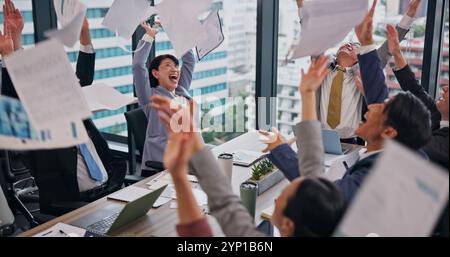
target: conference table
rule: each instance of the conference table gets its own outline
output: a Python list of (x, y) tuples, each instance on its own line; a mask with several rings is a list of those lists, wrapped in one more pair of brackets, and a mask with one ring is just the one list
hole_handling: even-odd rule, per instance
[[(171, 209), (169, 203), (159, 207), (151, 209), (147, 215), (116, 231), (112, 236), (148, 237), (152, 236), (163, 237), (170, 237), (177, 236), (176, 229), (176, 224), (178, 224), (178, 216), (177, 209)], [(126, 203), (110, 199), (104, 197), (85, 206), (50, 221), (25, 232), (19, 235), (21, 237), (29, 237), (40, 233), (59, 223), (69, 224), (92, 213), (100, 208), (108, 208), (123, 207)], [(259, 136), (257, 132), (249, 132), (212, 149), (212, 152), (217, 156), (223, 153), (232, 153), (238, 150), (262, 151), (266, 146), (259, 141)], [(271, 226), (267, 221), (261, 218), (261, 214), (264, 210), (273, 206), (275, 200), (290, 181), (284, 179), (262, 194), (257, 198), (255, 216), (255, 225), (259, 226), (267, 233), (273, 233)], [(250, 178), (252, 173), (251, 167), (233, 166), (232, 179), (232, 189), (235, 194), (239, 196), (240, 188), (240, 184)], [(207, 215), (208, 220), (215, 236), (223, 236), (223, 232), (214, 217)], [(159, 174), (145, 179), (131, 186), (137, 187), (148, 188), (147, 183), (155, 179)], [(127, 188), (121, 189), (126, 190)]]

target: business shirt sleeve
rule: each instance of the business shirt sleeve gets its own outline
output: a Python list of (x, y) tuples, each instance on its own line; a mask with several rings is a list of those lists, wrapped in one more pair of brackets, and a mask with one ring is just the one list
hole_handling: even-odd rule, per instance
[(182, 58), (182, 65), (181, 69), (180, 74), (179, 86), (183, 87), (187, 92), (190, 89), (193, 77), (196, 61), (194, 54), (192, 50), (191, 50), (185, 54)]
[(289, 181), (292, 181), (300, 176), (299, 169), (299, 160), (296, 153), (292, 149), (288, 144), (284, 144), (277, 147), (270, 152), (267, 156), (270, 161), (280, 170)]
[(411, 69), (409, 65), (408, 65), (403, 68), (399, 70), (394, 70), (394, 73), (402, 89), (402, 90), (411, 92), (413, 94), (417, 97), (426, 105), (429, 110), (431, 114), (432, 122), (432, 129), (436, 130), (440, 128), (441, 115), (437, 108), (435, 101), (425, 90), (420, 84), (416, 78), (414, 73)]
[(297, 124), (294, 131), (297, 138), (298, 155), (299, 165), (300, 168), (298, 173), (305, 177), (318, 177), (324, 175), (324, 150), (321, 125), (319, 121), (315, 120), (316, 121), (302, 121), (301, 123)]
[(368, 105), (378, 103), (383, 103), (388, 96), (388, 90), (387, 85), (385, 81), (385, 76), (382, 68), (380, 59), (376, 51), (374, 50), (367, 53), (362, 51), (358, 56), (359, 64), (360, 64), (361, 78), (363, 83), (366, 102)]
[(193, 175), (196, 175), (199, 181), (200, 186), (204, 190), (208, 197), (208, 203), (210, 214), (216, 218), (226, 236), (243, 237), (260, 237), (265, 235), (255, 227), (253, 218), (250, 215), (246, 208), (242, 205), (239, 197), (233, 193), (231, 184), (223, 173), (214, 156), (210, 150), (205, 147), (191, 158), (190, 164)]
[(92, 85), (93, 81), (94, 81), (95, 69), (95, 62), (96, 56), (92, 46), (81, 46), (80, 49), (76, 66), (76, 76), (78, 77), (80, 85), (83, 87), (85, 86)]
[(176, 227), (177, 232), (180, 237), (212, 237), (213, 235), (211, 228), (208, 222), (206, 217), (205, 217), (200, 220), (196, 221), (186, 224), (178, 224)]
[(152, 93), (149, 77), (149, 72), (146, 66), (146, 63), (152, 47), (152, 42), (149, 42), (142, 40), (138, 44), (137, 48), (142, 50), (135, 52), (133, 59), (132, 65), (134, 80), (134, 84), (140, 107), (144, 107), (148, 105), (150, 100), (149, 99)]

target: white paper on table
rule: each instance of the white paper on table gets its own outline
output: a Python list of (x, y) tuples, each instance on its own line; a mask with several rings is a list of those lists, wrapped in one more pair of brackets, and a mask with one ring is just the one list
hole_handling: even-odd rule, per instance
[(198, 18), (203, 12), (207, 11), (212, 1), (210, 0), (197, 0), (194, 5), (192, 1), (165, 0), (156, 6), (157, 14), (163, 25), (164, 29), (172, 43), (176, 54), (178, 57), (182, 57), (188, 51), (207, 39), (208, 35)]
[(346, 155), (342, 156), (342, 158), (335, 159), (331, 164), (329, 170), (323, 176), (331, 181), (335, 181), (340, 179), (344, 176), (348, 169), (352, 167), (360, 158), (360, 154), (359, 151), (354, 151)]
[(449, 179), (448, 172), (421, 158), (418, 154), (414, 153), (394, 142), (388, 142), (383, 153), (356, 196), (335, 233), (336, 236), (351, 236), (359, 237), (363, 236), (402, 237), (429, 237), (448, 200), (449, 190)]
[(303, 9), (303, 15), (301, 37), (299, 42), (290, 58), (295, 59), (310, 56), (314, 56), (319, 55), (343, 40), (353, 28), (361, 22), (367, 13), (368, 5), (368, 1), (354, 0), (318, 0), (314, 1), (305, 1)]
[(63, 1), (59, 0), (54, 0), (54, 5), (58, 20), (61, 24), (61, 28), (58, 30), (45, 31), (45, 35), (48, 37), (53, 38), (59, 41), (65, 45), (69, 47), (73, 47), (78, 40), (86, 13), (87, 9), (85, 5), (81, 3), (77, 0), (67, 0)]
[(92, 112), (108, 110), (116, 110), (123, 107), (137, 102), (137, 98), (126, 95), (121, 93), (112, 87), (104, 84), (96, 84), (98, 85), (87, 86), (82, 88), (83, 93), (89, 106), (90, 111)]
[(126, 202), (130, 202), (138, 199), (152, 192), (148, 189), (132, 186), (126, 188), (112, 194), (106, 198), (111, 199)]
[(212, 11), (209, 15), (205, 20), (202, 25), (208, 34), (208, 38), (196, 46), (197, 53), (199, 61), (206, 56), (211, 52), (220, 46), (223, 42), (225, 38), (223, 33), (222, 26), (219, 14), (219, 11)]
[(137, 27), (141, 22), (145, 21), (152, 15), (156, 12), (155, 8), (150, 6), (149, 0), (115, 0), (105, 17), (102, 23), (102, 25), (119, 36), (125, 39), (130, 39), (135, 31)]
[[(162, 172), (161, 174), (152, 180), (146, 183), (146, 185), (148, 185), (150, 190), (155, 190), (169, 184), (172, 184), (173, 182), (170, 173), (166, 172)], [(193, 183), (198, 183), (198, 178), (192, 175), (188, 175), (188, 180)]]
[(28, 115), (33, 126), (37, 129), (48, 128), (64, 121), (70, 121), (90, 118), (91, 113), (81, 89), (80, 85), (63, 46), (58, 42), (54, 40), (48, 40), (41, 43), (37, 44), (35, 48), (16, 52), (8, 57), (4, 60), (15, 88)]
[(55, 225), (44, 231), (33, 236), (34, 237), (84, 237), (86, 230), (81, 228), (76, 227), (74, 226), (59, 222)]
[(157, 200), (153, 205), (153, 208), (158, 208), (163, 205), (166, 204), (172, 200), (172, 198), (169, 198), (160, 196)]

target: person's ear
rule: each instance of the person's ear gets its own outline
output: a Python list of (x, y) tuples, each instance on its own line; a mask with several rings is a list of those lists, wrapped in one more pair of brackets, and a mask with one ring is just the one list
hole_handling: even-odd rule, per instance
[(153, 76), (157, 79), (159, 80), (159, 74), (158, 70), (154, 69), (151, 71)]
[(398, 134), (397, 130), (389, 126), (390, 127), (385, 128), (382, 133), (382, 137), (385, 139), (392, 139), (396, 138)]
[(286, 217), (283, 217), (281, 223), (280, 231), (281, 235), (285, 237), (294, 236), (295, 226), (294, 222), (290, 219)]

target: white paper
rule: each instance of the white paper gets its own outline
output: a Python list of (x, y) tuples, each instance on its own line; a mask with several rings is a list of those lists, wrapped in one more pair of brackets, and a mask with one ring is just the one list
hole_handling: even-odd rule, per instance
[(74, 121), (89, 118), (91, 114), (77, 78), (62, 45), (56, 41), (49, 40), (39, 44), (34, 48), (16, 52), (8, 57), (4, 60), (14, 86), (29, 117), (33, 126), (38, 129), (53, 127), (57, 124), (63, 121)]
[(89, 106), (90, 111), (93, 112), (108, 110), (116, 110), (123, 107), (137, 102), (137, 98), (128, 96), (121, 93), (112, 87), (104, 84), (100, 84), (96, 85), (88, 86), (82, 88), (84, 95)]
[(160, 196), (157, 200), (153, 205), (153, 208), (158, 208), (163, 205), (166, 204), (172, 200), (172, 198), (169, 198)]
[(249, 166), (265, 156), (267, 154), (265, 154), (261, 152), (245, 150), (238, 150), (233, 153), (233, 163), (236, 165)]
[(177, 56), (180, 57), (200, 43), (205, 41), (209, 35), (202, 25), (198, 18), (203, 12), (207, 11), (212, 1), (210, 0), (185, 1), (175, 0), (165, 0), (156, 6), (158, 16), (161, 21), (165, 31), (171, 41)]
[(299, 42), (290, 58), (295, 59), (310, 56), (314, 56), (319, 55), (343, 40), (348, 33), (357, 25), (362, 21), (367, 13), (368, 5), (368, 1), (354, 0), (316, 0), (314, 1), (305, 1), (303, 9), (303, 15), (301, 37)]
[[(154, 190), (173, 183), (170, 173), (166, 172), (162, 172), (161, 174), (152, 180), (145, 184), (149, 186), (149, 189)], [(193, 183), (198, 183), (198, 179), (196, 177), (192, 175), (188, 175), (188, 180)]]
[(69, 47), (73, 47), (78, 40), (79, 39), (81, 30), (87, 9), (85, 5), (81, 3), (77, 0), (67, 0), (63, 1), (59, 0), (54, 0), (54, 5), (57, 17), (62, 27), (58, 30), (53, 30), (45, 32), (46, 36), (57, 40)]
[(339, 236), (359, 236), (404, 237), (421, 237), (430, 236), (445, 205), (448, 204), (449, 184), (448, 172), (421, 158), (417, 153), (413, 153), (396, 143), (388, 142), (383, 153), (353, 201), (335, 234)]
[(155, 8), (150, 6), (149, 0), (115, 0), (105, 17), (102, 23), (102, 25), (119, 36), (125, 39), (130, 39), (135, 31), (137, 27), (141, 22), (146, 21), (149, 17), (155, 13)]
[(46, 230), (33, 236), (34, 237), (84, 237), (86, 230), (84, 229), (73, 226), (63, 223), (60, 222)]
[(354, 151), (336, 160), (331, 164), (329, 170), (323, 176), (331, 181), (335, 181), (340, 179), (344, 176), (348, 169), (349, 168), (350, 168), (359, 160), (360, 156), (359, 151)]
[(28, 115), (20, 102), (16, 99), (0, 96), (0, 149), (15, 150), (29, 150), (44, 149), (63, 148), (72, 146), (82, 144), (88, 141), (88, 136), (84, 126), (81, 120), (63, 122), (38, 130), (35, 129), (29, 119)]
[(203, 59), (207, 55), (218, 47), (223, 43), (224, 39), (221, 22), (219, 14), (219, 11), (215, 11), (210, 13), (208, 17), (205, 20), (202, 25), (207, 32), (208, 36), (206, 40), (202, 41), (201, 43), (196, 46), (197, 53), (199, 60)]
[(151, 191), (147, 189), (133, 186), (131, 186), (112, 194), (108, 196), (108, 199), (118, 200), (119, 201), (130, 202), (140, 198), (150, 193)]

